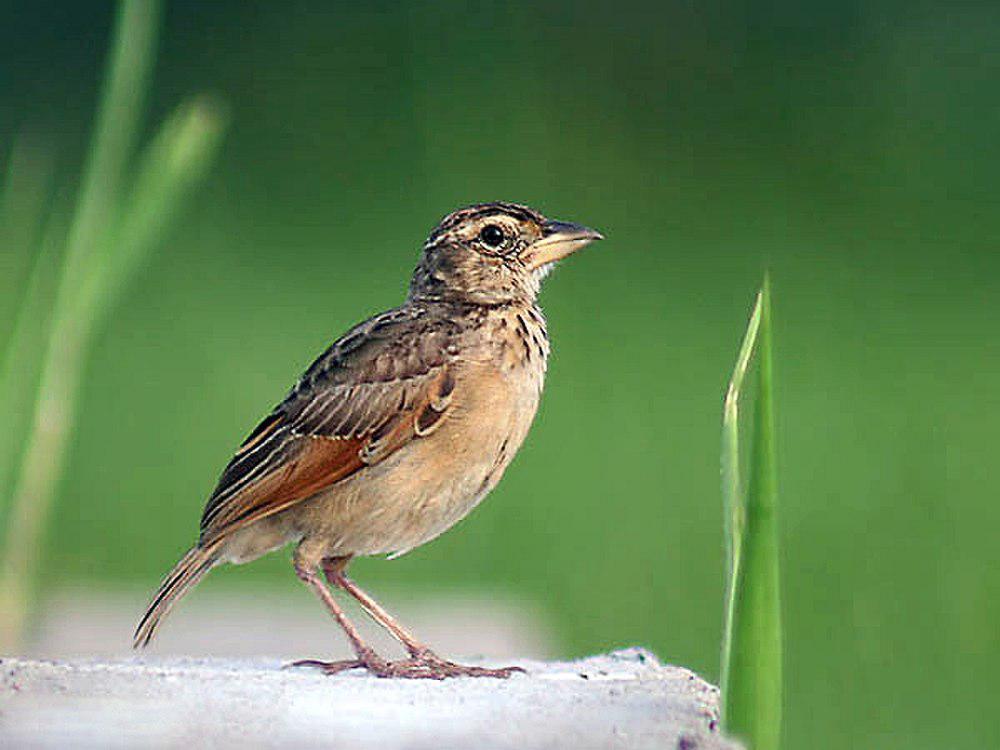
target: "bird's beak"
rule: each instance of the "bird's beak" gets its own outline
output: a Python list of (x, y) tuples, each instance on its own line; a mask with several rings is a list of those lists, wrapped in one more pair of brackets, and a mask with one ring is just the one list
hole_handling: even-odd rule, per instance
[(525, 262), (529, 270), (535, 270), (566, 257), (576, 251), (594, 241), (603, 239), (603, 235), (594, 230), (578, 224), (551, 220), (544, 223), (542, 237), (527, 248), (525, 255)]

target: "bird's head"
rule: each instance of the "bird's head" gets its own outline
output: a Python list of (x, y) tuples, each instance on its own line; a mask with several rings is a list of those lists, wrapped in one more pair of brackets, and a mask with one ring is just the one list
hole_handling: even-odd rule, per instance
[(531, 208), (507, 202), (494, 202), (474, 205), (460, 209), (446, 216), (431, 233), (424, 246), (421, 259), (414, 273), (410, 288), (411, 297), (450, 299), (485, 304), (496, 304), (520, 299), (535, 300), (542, 280), (555, 263), (595, 240), (604, 239), (600, 233), (579, 224), (550, 220)]

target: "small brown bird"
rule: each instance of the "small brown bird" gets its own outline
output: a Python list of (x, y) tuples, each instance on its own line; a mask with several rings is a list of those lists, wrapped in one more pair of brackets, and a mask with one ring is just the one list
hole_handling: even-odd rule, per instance
[[(506, 677), (519, 668), (490, 669), (460, 665), (437, 657), (344, 574), (348, 563), (357, 555), (402, 554), (437, 537), (464, 517), (494, 488), (524, 440), (537, 409), (550, 349), (545, 322), (537, 301), (541, 281), (557, 261), (603, 236), (585, 226), (549, 220), (528, 207), (502, 201), (463, 208), (444, 218), (425, 243), (404, 304), (361, 323), (342, 336), (312, 364), (283, 401), (249, 434), (226, 467), (203, 512), (198, 542), (165, 577), (136, 629), (134, 646), (146, 646), (171, 606), (219, 562), (243, 563), (295, 541), (294, 566), (297, 576), (314, 591), (349, 637), (356, 659), (334, 662), (302, 661), (331, 673), (362, 667), (381, 677), (441, 678), (460, 675)], [(320, 569), (329, 585), (347, 592), (406, 648), (409, 659), (388, 662), (368, 647), (318, 574)]]

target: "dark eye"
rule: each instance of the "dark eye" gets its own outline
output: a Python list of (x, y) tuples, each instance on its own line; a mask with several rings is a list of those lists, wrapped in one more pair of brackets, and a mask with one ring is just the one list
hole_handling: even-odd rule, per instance
[(497, 248), (501, 246), (505, 239), (504, 232), (498, 226), (490, 224), (484, 227), (479, 234), (479, 240), (485, 245), (491, 248)]

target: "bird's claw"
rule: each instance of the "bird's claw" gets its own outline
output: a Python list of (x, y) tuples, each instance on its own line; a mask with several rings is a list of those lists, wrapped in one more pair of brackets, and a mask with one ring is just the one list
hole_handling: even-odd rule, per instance
[(523, 668), (515, 666), (494, 669), (476, 666), (463, 665), (443, 659), (428, 650), (415, 653), (408, 659), (389, 663), (387, 673), (383, 676), (418, 679), (422, 678), (442, 680), (451, 677), (484, 677), (506, 679), (516, 672), (526, 672)]
[(291, 663), (289, 667), (309, 667), (321, 669), (324, 674), (331, 675), (353, 669), (364, 669), (378, 678), (427, 679), (442, 680), (453, 677), (484, 677), (502, 679), (506, 679), (516, 672), (525, 673), (523, 668), (515, 666), (494, 669), (476, 666), (461, 665), (441, 658), (429, 651), (412, 654), (410, 658), (393, 662), (387, 661), (373, 654), (365, 654), (355, 659), (329, 662), (314, 660), (302, 660)]

